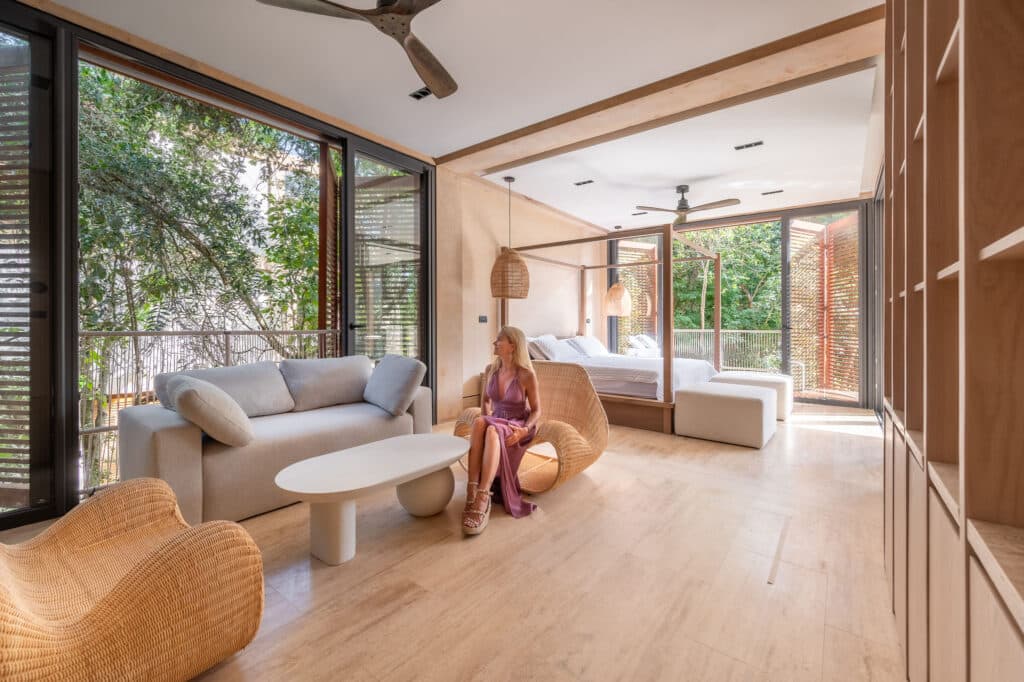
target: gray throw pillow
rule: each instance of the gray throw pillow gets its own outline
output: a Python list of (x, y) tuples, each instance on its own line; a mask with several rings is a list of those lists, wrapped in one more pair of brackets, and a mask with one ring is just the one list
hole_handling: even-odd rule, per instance
[(366, 387), (363, 397), (365, 401), (378, 406), (395, 416), (400, 416), (407, 411), (413, 400), (417, 389), (421, 384), (426, 372), (426, 365), (416, 359), (394, 355), (386, 355), (380, 361), (372, 373)]
[(208, 382), (184, 375), (169, 377), (166, 387), (169, 395), (169, 399), (181, 416), (194, 424), (215, 440), (230, 446), (239, 447), (246, 445), (253, 440), (254, 434), (249, 418), (235, 400), (223, 390)]
[(232, 397), (249, 417), (255, 417), (290, 412), (294, 407), (294, 400), (275, 361), (266, 361), (258, 363), (184, 371), (175, 373), (157, 374), (154, 385), (157, 398), (168, 409), (175, 409), (167, 388), (167, 383), (170, 378), (179, 375), (194, 377), (215, 385)]
[(295, 402), (294, 411), (302, 411), (343, 404), (362, 402), (367, 383), (373, 370), (372, 362), (368, 356), (349, 356), (347, 357), (300, 360), (282, 360), (279, 369)]

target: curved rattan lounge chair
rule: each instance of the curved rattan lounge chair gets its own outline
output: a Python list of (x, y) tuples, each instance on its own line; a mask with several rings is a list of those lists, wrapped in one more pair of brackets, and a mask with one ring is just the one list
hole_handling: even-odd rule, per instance
[(35, 538), (17, 545), (0, 545), (0, 679), (7, 681), (140, 679), (148, 682), (190, 679), (249, 644), (258, 629), (263, 609), (263, 573), (260, 552), (244, 529), (234, 523), (218, 521), (191, 527), (184, 522), (168, 484), (156, 479), (135, 479), (119, 484), (82, 503)]
[[(542, 415), (531, 447), (544, 443), (551, 443), (558, 457), (554, 458), (531, 452), (525, 455), (519, 469), (520, 484), (523, 491), (534, 494), (544, 492), (560, 485), (587, 468), (600, 457), (607, 445), (608, 437), (608, 420), (599, 398), (588, 375), (583, 367), (575, 364), (537, 361), (533, 365), (538, 378), (542, 410)], [(480, 408), (469, 408), (460, 415), (455, 427), (455, 435), (468, 438), (471, 434), (473, 421), (481, 414)]]

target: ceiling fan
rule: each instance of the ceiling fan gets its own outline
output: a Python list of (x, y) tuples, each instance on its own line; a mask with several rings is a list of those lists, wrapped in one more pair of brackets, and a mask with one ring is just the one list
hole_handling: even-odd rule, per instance
[(647, 206), (636, 206), (637, 210), (646, 211), (653, 211), (674, 213), (677, 216), (671, 225), (678, 226), (685, 223), (688, 215), (695, 212), (715, 209), (741, 204), (740, 200), (735, 198), (726, 199), (690, 207), (689, 203), (685, 195), (690, 189), (689, 185), (679, 185), (675, 190), (681, 195), (676, 209), (669, 209)]
[(377, 6), (373, 9), (352, 8), (326, 0), (257, 0), (263, 4), (338, 18), (366, 21), (401, 44), (417, 73), (431, 92), (438, 98), (444, 98), (454, 93), (459, 88), (454, 79), (422, 42), (411, 31), (411, 21), (422, 11), (441, 1), (439, 0), (377, 0)]

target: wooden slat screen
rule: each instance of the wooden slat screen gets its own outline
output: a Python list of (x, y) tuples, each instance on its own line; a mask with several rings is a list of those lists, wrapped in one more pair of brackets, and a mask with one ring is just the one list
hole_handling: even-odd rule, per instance
[(858, 217), (856, 212), (827, 226), (825, 249), (827, 260), (827, 333), (828, 343), (823, 360), (826, 364), (825, 379), (829, 388), (846, 392), (858, 393), (860, 384), (860, 310), (858, 254), (859, 250)]
[(30, 417), (29, 274), (29, 120), (30, 56), (28, 43), (12, 41), (0, 46), (0, 510), (21, 508), (29, 506)]

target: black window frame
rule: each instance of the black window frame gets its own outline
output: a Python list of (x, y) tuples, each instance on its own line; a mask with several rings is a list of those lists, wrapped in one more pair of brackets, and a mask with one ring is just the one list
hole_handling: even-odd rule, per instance
[[(46, 125), (49, 149), (49, 224), (46, 228), (50, 246), (50, 337), (41, 352), (48, 353), (51, 365), (49, 445), (53, 454), (52, 467), (53, 494), (48, 506), (0, 515), (0, 530), (61, 516), (79, 503), (78, 364), (78, 66), (81, 48), (104, 52), (162, 74), (197, 91), (210, 93), (261, 118), (261, 114), (305, 129), (344, 151), (344, 224), (339, 227), (339, 239), (348, 258), (347, 240), (354, 227), (354, 157), (357, 152), (380, 159), (408, 171), (420, 174), (422, 185), (422, 271), (423, 275), (422, 347), (428, 370), (423, 385), (433, 388), (436, 384), (436, 230), (436, 166), (327, 122), (193, 70), (110, 37), (39, 10), (8, 0), (0, 0), (0, 22), (19, 32), (51, 41), (53, 74), (50, 84), (52, 104), (46, 120), (32, 118), (35, 125)], [(339, 277), (349, 287), (352, 269), (345, 259)], [(347, 326), (348, 305), (344, 305), (339, 324)], [(437, 396), (433, 395), (435, 415)]]

